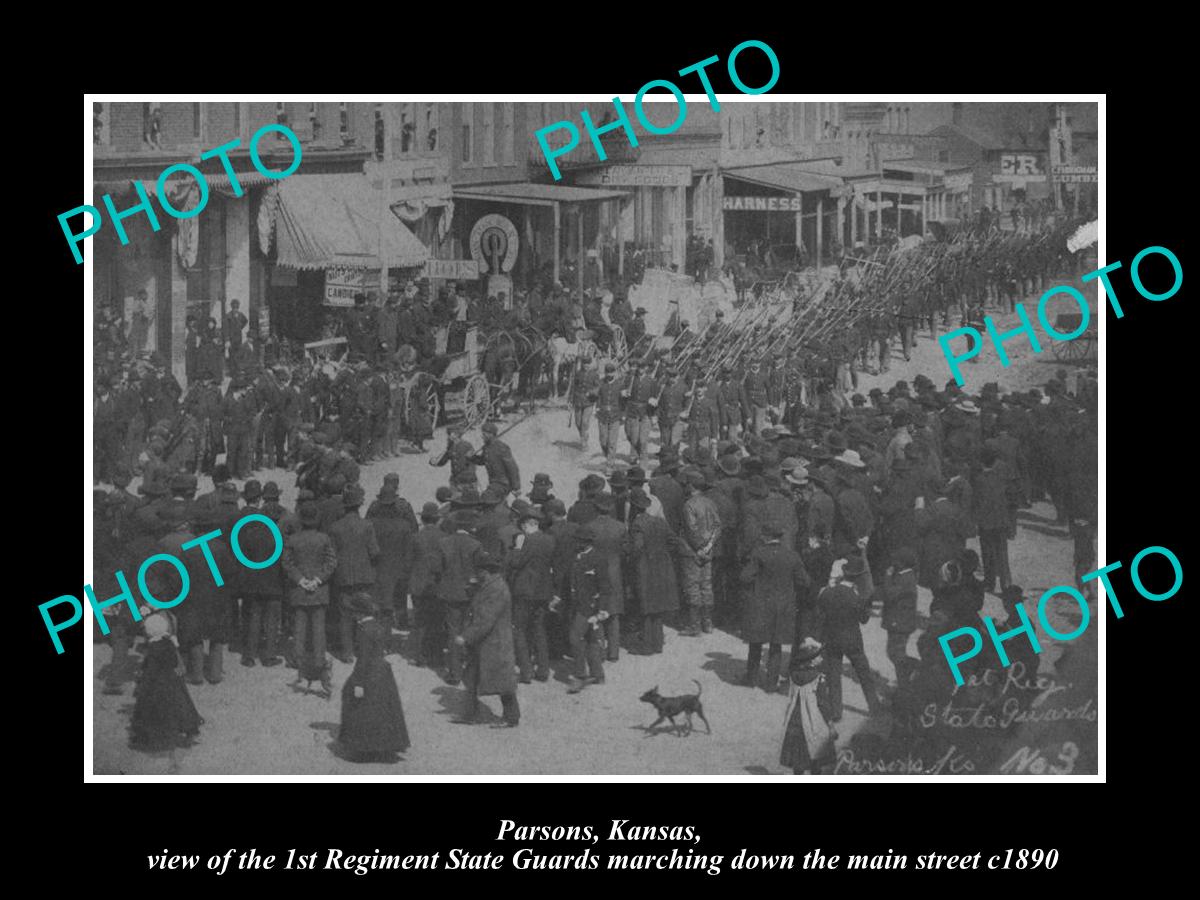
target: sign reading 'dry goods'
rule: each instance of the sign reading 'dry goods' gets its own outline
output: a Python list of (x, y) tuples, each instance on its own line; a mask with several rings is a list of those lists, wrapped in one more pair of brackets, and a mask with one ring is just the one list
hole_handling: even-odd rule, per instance
[(616, 165), (602, 171), (581, 174), (576, 179), (576, 184), (593, 186), (600, 185), (622, 187), (657, 186), (670, 187), (685, 187), (691, 184), (691, 168), (686, 166), (623, 165)]
[(722, 200), (722, 209), (727, 210), (760, 211), (782, 211), (797, 212), (802, 211), (802, 199), (798, 197), (754, 197), (732, 196), (725, 195)]

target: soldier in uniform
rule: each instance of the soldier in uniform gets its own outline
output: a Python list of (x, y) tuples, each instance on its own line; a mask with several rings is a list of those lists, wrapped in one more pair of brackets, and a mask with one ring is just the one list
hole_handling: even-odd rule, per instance
[(584, 357), (580, 356), (571, 391), (571, 401), (573, 409), (573, 421), (580, 435), (580, 445), (583, 450), (587, 450), (590, 442), (590, 426), (595, 404), (599, 395), (600, 377), (598, 369), (599, 361), (595, 356)]
[(754, 359), (749, 366), (749, 371), (742, 383), (742, 394), (741, 401), (744, 417), (753, 433), (757, 435), (765, 428), (769, 426), (769, 405), (766, 376), (762, 374), (760, 361)]
[(604, 378), (598, 388), (596, 410), (600, 446), (607, 463), (611, 464), (616, 454), (620, 434), (622, 391), (620, 386), (616, 383), (617, 365), (613, 360), (605, 364)]
[(625, 427), (635, 464), (639, 463), (647, 453), (650, 434), (650, 402), (660, 393), (660, 387), (653, 377), (642, 374), (640, 361), (635, 359), (630, 362), (631, 375), (627, 389), (621, 392), (625, 400)]
[(669, 364), (666, 369), (663, 388), (658, 399), (657, 413), (660, 435), (660, 450), (677, 446), (683, 435), (683, 424), (678, 420), (686, 404), (687, 383), (674, 364)]

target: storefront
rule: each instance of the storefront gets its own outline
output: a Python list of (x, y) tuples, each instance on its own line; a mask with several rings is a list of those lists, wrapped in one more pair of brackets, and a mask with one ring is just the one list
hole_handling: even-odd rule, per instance
[(631, 245), (641, 249), (650, 264), (659, 268), (675, 264), (682, 270), (685, 260), (686, 244), (694, 201), (692, 167), (684, 165), (609, 165), (575, 174), (576, 185), (626, 189), (629, 196), (622, 202), (619, 220), (613, 207), (605, 206), (600, 209), (600, 224), (604, 246), (612, 248), (611, 254), (622, 271), (624, 261), (612, 254), (629, 251)]
[(356, 294), (378, 298), (384, 270), (390, 281), (418, 277), (430, 254), (426, 247), (404, 226), (383, 195), (360, 174), (296, 176), (277, 183), (265, 194), (257, 217), (258, 249), (271, 266), (266, 288), (266, 305), (272, 335), (298, 342), (317, 340), (334, 328), (339, 310), (353, 307)]
[[(476, 260), (484, 277), (505, 276), (518, 289), (529, 287), (540, 276), (572, 284), (582, 293), (584, 285), (584, 262), (588, 250), (600, 250), (608, 227), (617, 231), (615, 239), (620, 242), (621, 218), (616, 206), (627, 194), (623, 191), (594, 189), (561, 185), (522, 182), (487, 185), (461, 185), (454, 187), (456, 250), (459, 258)], [(492, 284), (503, 284), (502, 278)]]
[(831, 194), (842, 184), (841, 178), (807, 172), (794, 162), (724, 169), (719, 176), (720, 204), (726, 259), (747, 254), (771, 265), (794, 267), (800, 265), (819, 265), (829, 258), (836, 237), (837, 205)]

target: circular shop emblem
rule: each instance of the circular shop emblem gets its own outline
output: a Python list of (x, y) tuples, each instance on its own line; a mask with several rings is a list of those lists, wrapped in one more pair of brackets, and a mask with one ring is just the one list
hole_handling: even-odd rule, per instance
[(516, 260), (519, 244), (517, 230), (511, 221), (499, 214), (489, 214), (480, 218), (472, 228), (470, 236), (470, 253), (479, 265), (482, 272), (497, 274), (511, 272)]

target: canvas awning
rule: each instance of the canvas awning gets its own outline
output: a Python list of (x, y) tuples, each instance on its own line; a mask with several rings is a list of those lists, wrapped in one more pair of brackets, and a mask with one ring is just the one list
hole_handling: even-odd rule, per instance
[(726, 177), (793, 193), (815, 192), (834, 189), (843, 183), (840, 177), (818, 174), (801, 169), (797, 164), (787, 163), (725, 169), (724, 173)]
[(549, 206), (556, 202), (574, 203), (610, 200), (627, 195), (627, 191), (597, 189), (563, 185), (536, 183), (507, 183), (490, 185), (459, 185), (454, 188), (455, 198), (503, 202), (525, 205), (538, 205)]
[(298, 269), (320, 269), (332, 267), (381, 268), (381, 259), (390, 268), (420, 267), (430, 255), (428, 250), (391, 212), (382, 206), (379, 194), (361, 174), (292, 175), (279, 182), (268, 194), (260, 210), (260, 236), (268, 235), (273, 224), (277, 265)]

